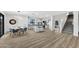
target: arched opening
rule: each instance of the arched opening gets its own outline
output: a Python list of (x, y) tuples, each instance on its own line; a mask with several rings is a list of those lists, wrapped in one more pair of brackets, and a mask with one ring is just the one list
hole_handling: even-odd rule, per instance
[(0, 14), (0, 38), (3, 34), (4, 36), (4, 16), (1, 12)]

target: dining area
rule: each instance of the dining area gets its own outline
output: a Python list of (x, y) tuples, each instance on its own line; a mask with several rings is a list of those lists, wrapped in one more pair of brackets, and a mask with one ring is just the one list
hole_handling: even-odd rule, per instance
[(10, 37), (16, 37), (21, 36), (25, 34), (27, 30), (27, 20), (25, 16), (20, 16), (22, 15), (17, 16), (9, 15), (9, 16), (5, 22), (8, 24), (6, 25), (5, 26), (5, 32), (8, 33), (6, 32), (10, 33)]
[(10, 31), (10, 36), (13, 37), (21, 36), (25, 34), (27, 30), (27, 27), (16, 27), (14, 28), (10, 28), (9, 33)]

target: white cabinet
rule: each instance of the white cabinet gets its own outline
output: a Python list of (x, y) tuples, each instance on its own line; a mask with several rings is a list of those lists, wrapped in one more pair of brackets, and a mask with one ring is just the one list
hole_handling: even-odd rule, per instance
[(36, 32), (40, 32), (44, 31), (43, 27), (39, 26), (41, 27), (35, 26), (34, 27), (34, 31)]
[(40, 32), (44, 31), (44, 30), (42, 22), (37, 22), (34, 27), (34, 31), (36, 32)]

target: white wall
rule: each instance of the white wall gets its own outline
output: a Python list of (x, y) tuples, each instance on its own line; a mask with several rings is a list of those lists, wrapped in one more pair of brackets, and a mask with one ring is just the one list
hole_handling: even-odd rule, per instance
[[(9, 31), (10, 28), (21, 27), (26, 27), (24, 26), (28, 27), (28, 20), (27, 16), (20, 15), (12, 14), (6, 14), (5, 18), (6, 17), (4, 20), (5, 22), (4, 26), (5, 24), (5, 33)], [(10, 19), (15, 19), (16, 20), (16, 24), (15, 25), (11, 25), (9, 22)]]
[(74, 36), (78, 36), (78, 28), (79, 30), (78, 25), (78, 11), (74, 11), (73, 14), (74, 14), (73, 25), (74, 25), (73, 30), (74, 31), (73, 34)]
[(50, 18), (49, 24), (49, 28), (52, 32), (54, 29), (54, 17), (52, 15)]

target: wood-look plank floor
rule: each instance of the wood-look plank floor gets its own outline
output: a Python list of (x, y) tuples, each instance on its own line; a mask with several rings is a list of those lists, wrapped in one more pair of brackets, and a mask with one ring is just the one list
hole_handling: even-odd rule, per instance
[(15, 34), (13, 38), (11, 35), (5, 38), (0, 39), (0, 47), (3, 48), (79, 48), (79, 37), (74, 37), (73, 35), (65, 33), (56, 33), (51, 31), (47, 29), (43, 32), (37, 33), (33, 32), (35, 31), (30, 30), (28, 31), (24, 34), (19, 36), (16, 35)]

